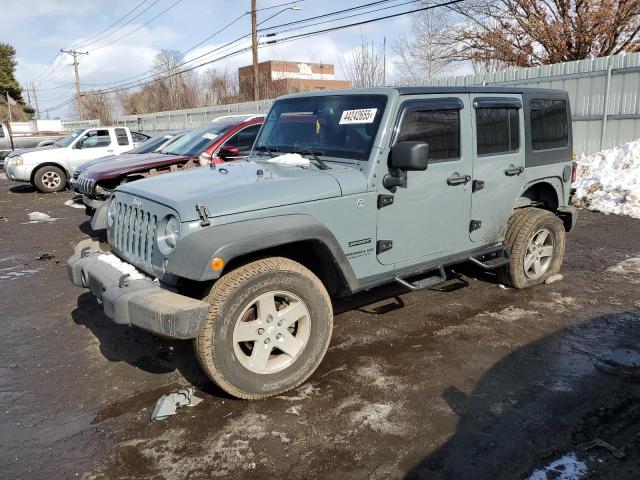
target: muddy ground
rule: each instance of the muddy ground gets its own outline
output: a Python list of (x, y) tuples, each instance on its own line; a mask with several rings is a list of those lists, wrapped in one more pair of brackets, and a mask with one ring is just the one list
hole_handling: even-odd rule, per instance
[[(640, 263), (627, 259), (640, 257), (640, 221), (582, 211), (577, 229), (569, 235), (563, 281), (523, 291), (500, 288), (491, 275), (467, 268), (445, 290), (405, 293), (391, 285), (336, 305), (335, 331), (330, 349), (318, 371), (301, 388), (280, 397), (254, 403), (228, 398), (206, 380), (195, 362), (190, 342), (161, 340), (143, 332), (110, 323), (92, 296), (68, 283), (65, 263), (74, 245), (88, 233), (84, 211), (66, 205), (71, 193), (45, 195), (0, 178), (0, 407), (0, 478), (261, 478), (556, 479), (640, 479)], [(204, 402), (162, 422), (149, 422), (149, 414), (158, 396), (192, 384)], [(29, 223), (28, 212), (48, 213), (55, 221)]]

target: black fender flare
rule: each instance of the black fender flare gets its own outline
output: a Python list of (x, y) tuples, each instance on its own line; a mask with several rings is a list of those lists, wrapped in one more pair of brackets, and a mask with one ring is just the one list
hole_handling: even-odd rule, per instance
[(326, 247), (332, 258), (326, 260), (333, 262), (342, 275), (350, 291), (356, 291), (359, 283), (347, 258), (335, 237), (329, 229), (312, 216), (301, 214), (293, 214), (242, 221), (221, 225), (214, 225), (190, 234), (178, 242), (174, 251), (168, 256), (165, 271), (176, 276), (197, 281), (207, 281), (219, 278), (223, 271), (214, 271), (209, 264), (214, 257), (222, 258), (225, 265), (237, 258), (271, 248), (304, 241), (318, 242)]

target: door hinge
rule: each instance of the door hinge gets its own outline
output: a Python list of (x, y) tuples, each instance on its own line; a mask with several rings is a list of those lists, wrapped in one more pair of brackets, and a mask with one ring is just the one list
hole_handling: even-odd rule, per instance
[(472, 184), (472, 192), (475, 192), (484, 188), (485, 184), (485, 182), (480, 180), (474, 180)]
[(471, 232), (476, 230), (480, 228), (482, 223), (480, 220), (471, 220), (469, 229), (470, 231)]
[(389, 250), (393, 248), (393, 241), (389, 240), (378, 240), (376, 246), (376, 250), (377, 254), (379, 254)]
[(211, 224), (209, 220), (208, 219), (209, 213), (207, 207), (203, 204), (197, 204), (195, 208), (201, 221), (200, 224), (203, 227), (209, 226)]
[(378, 196), (377, 205), (378, 209), (380, 209), (387, 206), (392, 205), (394, 201), (394, 197), (393, 195), (385, 194), (381, 194)]

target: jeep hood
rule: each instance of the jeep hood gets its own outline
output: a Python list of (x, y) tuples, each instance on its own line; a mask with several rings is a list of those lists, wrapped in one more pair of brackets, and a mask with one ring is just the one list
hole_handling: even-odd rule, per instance
[(117, 156), (98, 159), (94, 164), (87, 167), (83, 172), (84, 178), (89, 178), (97, 181), (117, 177), (121, 175), (151, 168), (156, 168), (166, 166), (187, 160), (189, 157), (165, 154), (152, 152), (145, 154), (135, 154), (127, 153)]
[(332, 165), (331, 170), (320, 171), (314, 166), (308, 169), (249, 161), (235, 161), (220, 165), (215, 169), (204, 167), (191, 169), (168, 175), (162, 175), (122, 185), (117, 188), (116, 193), (120, 191), (163, 204), (177, 212), (183, 222), (198, 220), (198, 216), (195, 208), (197, 204), (204, 204), (207, 208), (210, 218), (336, 197), (346, 194), (366, 191), (367, 185), (365, 176), (359, 171), (352, 168)]

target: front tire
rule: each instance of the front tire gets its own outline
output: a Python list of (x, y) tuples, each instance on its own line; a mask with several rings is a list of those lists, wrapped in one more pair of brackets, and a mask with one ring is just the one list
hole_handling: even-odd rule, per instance
[(283, 257), (270, 257), (246, 264), (224, 275), (212, 287), (207, 297), (211, 305), (205, 326), (194, 342), (197, 359), (208, 377), (229, 394), (242, 399), (260, 399), (279, 394), (299, 386), (316, 370), (327, 350), (332, 334), (333, 316), (330, 298), (321, 281), (303, 265)]
[(525, 288), (543, 283), (549, 277), (559, 272), (564, 257), (565, 247), (565, 232), (563, 222), (551, 212), (536, 208), (524, 208), (515, 212), (508, 221), (505, 239), (505, 243), (511, 246), (511, 260), (509, 264), (498, 271), (499, 282), (514, 288)]
[(66, 187), (67, 178), (65, 173), (61, 168), (49, 165), (47, 165), (38, 169), (34, 176), (34, 184), (42, 193), (49, 193), (58, 192), (64, 190)]

